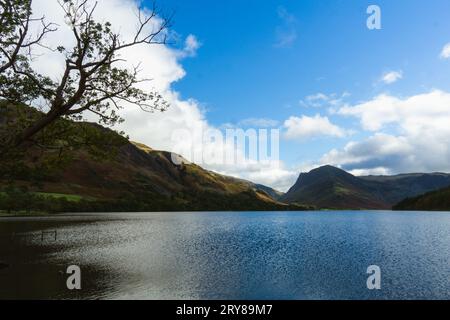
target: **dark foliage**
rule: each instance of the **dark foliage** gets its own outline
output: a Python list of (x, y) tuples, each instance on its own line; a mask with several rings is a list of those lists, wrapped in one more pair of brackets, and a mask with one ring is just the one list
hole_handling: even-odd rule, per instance
[(414, 211), (418, 210), (422, 211), (450, 211), (450, 188), (447, 188), (431, 192), (430, 192), (420, 196), (412, 198), (408, 198), (402, 201), (393, 207), (393, 210), (410, 210)]
[(255, 201), (255, 194), (251, 191), (241, 193), (237, 195), (219, 195), (216, 193), (202, 192), (193, 194), (181, 194), (176, 196), (168, 197), (149, 193), (137, 195), (129, 194), (114, 200), (85, 200), (75, 201), (64, 198), (54, 198), (29, 192), (24, 188), (7, 188), (0, 195), (0, 208), (8, 213), (15, 212), (44, 212), (51, 213), (74, 212), (134, 212), (167, 211), (250, 211), (303, 210), (312, 210), (315, 208), (297, 205), (286, 206), (274, 203), (273, 204)]

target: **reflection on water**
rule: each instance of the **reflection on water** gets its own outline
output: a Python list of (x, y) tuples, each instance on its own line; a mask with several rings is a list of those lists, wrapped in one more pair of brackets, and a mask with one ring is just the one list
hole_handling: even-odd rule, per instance
[[(0, 270), (0, 298), (38, 298), (162, 299), (450, 299), (450, 213), (341, 212), (286, 212), (254, 213), (139, 213), (66, 215), (31, 218), (1, 218), (0, 223), (0, 261), (9, 266)], [(71, 291), (66, 288), (66, 267), (74, 264), (80, 266), (82, 271), (82, 291)], [(382, 290), (368, 290), (366, 268), (374, 264), (380, 266), (382, 271)], [(51, 236), (41, 238), (41, 230), (57, 230), (56, 242)]]

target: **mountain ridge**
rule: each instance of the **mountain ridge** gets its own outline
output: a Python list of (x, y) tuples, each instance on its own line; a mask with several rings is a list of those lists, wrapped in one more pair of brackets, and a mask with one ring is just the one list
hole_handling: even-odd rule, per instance
[[(50, 174), (40, 174), (38, 179), (33, 181), (23, 176), (0, 176), (0, 207), (9, 200), (4, 198), (10, 180), (15, 185), (34, 194), (54, 195), (72, 201), (81, 198), (84, 202), (83, 210), (100, 210), (100, 208), (128, 210), (159, 210), (166, 211), (189, 210), (194, 211), (275, 210), (336, 209), (388, 209), (405, 199), (450, 186), (450, 174), (442, 173), (414, 173), (389, 176), (355, 176), (339, 168), (328, 165), (316, 168), (307, 173), (301, 173), (293, 186), (284, 194), (270, 187), (207, 170), (171, 152), (156, 150), (142, 143), (130, 141), (113, 131), (94, 123), (60, 120), (70, 125), (76, 134), (82, 129), (94, 137), (99, 144), (94, 151), (97, 156), (93, 155), (90, 149), (83, 148), (73, 151), (74, 160)], [(7, 107), (0, 116), (5, 116), (16, 110), (19, 114), (23, 110), (26, 117), (39, 117), (39, 111), (25, 106)], [(108, 151), (110, 138), (119, 143), (114, 156), (97, 159)], [(33, 151), (27, 154), (35, 159)], [(95, 201), (99, 202), (99, 206), (92, 206)], [(0, 121), (0, 130), (5, 122)], [(28, 200), (15, 200), (23, 203)], [(1, 169), (2, 174), (9, 171)], [(18, 197), (17, 192), (10, 193)], [(177, 157), (175, 164), (172, 157)], [(75, 207), (77, 211), (82, 206)], [(46, 199), (39, 199), (42, 203)]]
[(308, 205), (313, 205), (319, 208), (336, 209), (391, 209), (393, 205), (406, 198), (418, 195), (450, 185), (450, 174), (442, 173), (420, 173), (402, 174), (390, 176), (355, 176), (339, 168), (328, 165), (311, 170), (309, 173), (301, 173), (295, 184), (289, 190), (280, 200), (288, 203), (300, 202)]

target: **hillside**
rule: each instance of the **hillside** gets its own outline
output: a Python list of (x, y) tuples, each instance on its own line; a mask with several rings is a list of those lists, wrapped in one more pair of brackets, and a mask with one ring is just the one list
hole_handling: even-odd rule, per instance
[[(76, 150), (70, 161), (62, 167), (32, 180), (22, 175), (12, 177), (14, 187), (19, 187), (28, 194), (41, 197), (40, 203), (44, 195), (46, 202), (56, 198), (69, 201), (71, 210), (85, 209), (98, 210), (104, 209), (132, 211), (149, 210), (270, 210), (304, 209), (299, 206), (290, 206), (278, 202), (279, 192), (267, 187), (243, 180), (218, 174), (184, 160), (180, 166), (172, 163), (172, 153), (155, 150), (143, 144), (117, 138), (121, 143), (114, 155), (99, 159), (83, 148)], [(75, 126), (88, 125), (96, 134), (106, 130), (109, 135), (119, 135), (95, 124), (71, 123)], [(0, 196), (4, 195), (10, 184), (4, 177), (0, 182)], [(15, 197), (19, 192), (13, 192)]]
[(450, 187), (431, 192), (412, 198), (408, 198), (402, 201), (393, 207), (393, 210), (429, 211), (450, 211)]
[(340, 169), (330, 166), (325, 166), (313, 170), (308, 173), (301, 173), (296, 183), (290, 189), (280, 200), (289, 203), (307, 203), (321, 208), (338, 209), (349, 209), (372, 208), (380, 209), (387, 208), (389, 205), (380, 198), (372, 194), (364, 181)]
[(171, 153), (162, 151), (155, 151), (141, 144), (127, 143), (120, 148), (118, 153), (115, 157), (101, 161), (94, 160), (85, 152), (78, 153), (75, 160), (70, 162), (65, 168), (40, 180), (38, 184), (18, 179), (14, 181), (16, 185), (26, 186), (28, 190), (34, 193), (64, 195), (68, 198), (94, 199), (113, 202), (118, 199), (144, 203), (149, 209), (160, 210), (281, 210), (289, 208), (271, 197), (270, 193), (277, 194), (274, 190), (267, 187), (262, 187), (247, 181), (221, 175), (204, 169), (194, 164), (186, 163), (178, 166), (171, 162)]
[(297, 202), (315, 206), (319, 208), (340, 209), (391, 209), (393, 205), (408, 197), (413, 197), (423, 193), (445, 187), (450, 185), (450, 175), (442, 173), (422, 174), (407, 174), (392, 176), (369, 176), (357, 177), (352, 175), (341, 169), (330, 166), (324, 166), (307, 173), (301, 173), (295, 185), (279, 200), (289, 203), (293, 203)]
[(389, 176), (365, 176), (357, 177), (370, 183), (370, 186), (374, 192), (381, 195), (391, 206), (406, 198), (415, 196), (450, 186), (450, 174), (444, 173), (412, 173), (410, 174), (404, 174)]

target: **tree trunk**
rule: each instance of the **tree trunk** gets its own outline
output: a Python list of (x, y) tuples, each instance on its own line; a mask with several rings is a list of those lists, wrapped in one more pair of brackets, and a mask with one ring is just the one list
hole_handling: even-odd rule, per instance
[(51, 111), (48, 113), (42, 118), (36, 122), (22, 133), (16, 140), (14, 146), (14, 147), (18, 147), (22, 145), (24, 143), (28, 141), (35, 135), (53, 122), (58, 118), (60, 117), (60, 113), (53, 111)]

